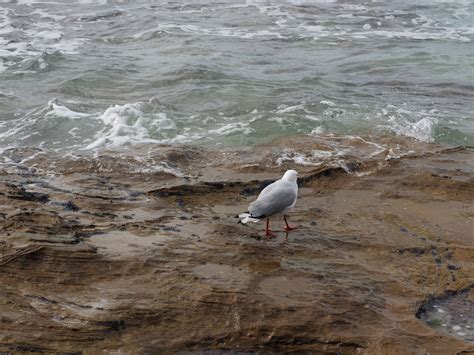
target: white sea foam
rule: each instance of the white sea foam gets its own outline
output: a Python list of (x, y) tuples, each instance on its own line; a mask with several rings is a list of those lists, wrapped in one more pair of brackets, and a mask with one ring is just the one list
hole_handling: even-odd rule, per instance
[(318, 150), (313, 150), (311, 155), (306, 155), (302, 153), (296, 151), (292, 149), (285, 149), (282, 153), (280, 157), (277, 158), (276, 163), (280, 167), (284, 162), (288, 161), (292, 161), (296, 164), (306, 166), (318, 166), (329, 159), (334, 156), (334, 153), (330, 151)]
[(334, 3), (338, 1), (339, 0), (287, 0), (288, 2), (293, 4), (296, 5), (302, 5), (316, 3)]
[(207, 36), (228, 37), (236, 37), (244, 39), (254, 39), (258, 37), (275, 37), (284, 39), (285, 37), (277, 31), (263, 30), (252, 31), (247, 29), (238, 28), (216, 27), (205, 27), (196, 25), (188, 24), (163, 23), (154, 28), (138, 32), (131, 36), (136, 39), (146, 38), (151, 34), (162, 32), (164, 33), (173, 34), (180, 31), (195, 34)]
[(438, 123), (437, 119), (433, 117), (425, 117), (416, 122), (409, 122), (411, 121), (397, 119), (393, 115), (390, 121), (394, 125), (390, 128), (397, 134), (406, 136), (414, 138), (419, 140), (428, 142), (433, 141), (433, 130), (434, 126)]
[(53, 99), (48, 102), (48, 106), (47, 109), (48, 111), (45, 116), (47, 117), (54, 116), (71, 119), (71, 120), (78, 119), (91, 116), (88, 114), (74, 111), (63, 105), (59, 104), (56, 100), (57, 99)]
[(223, 136), (233, 134), (240, 132), (246, 135), (247, 135), (254, 131), (251, 127), (249, 127), (247, 122), (233, 122), (235, 123), (230, 123), (222, 126), (218, 128), (207, 131), (211, 134), (219, 136)]
[(277, 113), (280, 114), (287, 113), (291, 113), (297, 111), (306, 111), (305, 107), (305, 103), (301, 103), (301, 104), (291, 106), (283, 105), (278, 106)]
[(51, 19), (57, 22), (63, 20), (67, 18), (66, 16), (59, 15), (46, 12), (39, 8), (35, 8), (35, 10), (29, 15), (35, 14), (39, 15), (42, 18)]
[(37, 38), (40, 38), (48, 40), (56, 41), (62, 38), (63, 37), (63, 33), (59, 31), (51, 30), (45, 30), (41, 31), (35, 31), (35, 34)]
[[(134, 169), (134, 172), (139, 173), (155, 173), (160, 172), (173, 175), (177, 177), (184, 177), (185, 175), (181, 170), (175, 167), (171, 167), (166, 161), (158, 161), (158, 162), (154, 159), (147, 156), (133, 155), (133, 160), (137, 162), (137, 167), (139, 168)], [(124, 157), (127, 161), (131, 157), (128, 155)]]
[[(30, 58), (38, 56), (45, 52), (58, 51), (68, 54), (75, 54), (82, 45), (87, 42), (87, 39), (76, 35), (68, 36), (64, 33), (74, 30), (74, 26), (70, 24), (65, 28), (62, 22), (67, 16), (48, 13), (44, 10), (34, 5), (39, 2), (23, 0), (15, 3), (18, 5), (28, 5), (35, 9), (28, 14), (28, 26), (22, 26), (19, 22), (18, 16), (26, 17), (22, 10), (18, 15), (15, 11), (21, 7), (0, 8), (0, 56), (4, 58), (2, 67), (3, 71), (17, 62), (20, 57), (23, 62)], [(34, 73), (33, 70), (25, 71), (17, 70), (15, 74), (23, 74)], [(6, 60), (10, 58), (13, 60)]]
[(317, 136), (322, 134), (325, 133), (325, 129), (321, 126), (319, 126), (313, 129), (312, 130), (310, 134), (314, 136)]
[(311, 115), (305, 115), (304, 117), (309, 120), (312, 121), (320, 122), (321, 120), (321, 118), (317, 116)]
[(379, 125), (379, 128), (384, 130), (388, 129), (399, 135), (410, 137), (422, 141), (430, 142), (434, 139), (433, 134), (434, 128), (439, 121), (438, 117), (441, 117), (441, 112), (435, 109), (418, 111), (412, 110), (408, 106), (400, 107), (402, 108), (392, 105), (386, 105), (378, 115), (382, 120), (386, 120), (384, 123)]
[(8, 15), (9, 13), (8, 9), (4, 9), (0, 8), (0, 35), (6, 34), (11, 32), (15, 30)]
[(329, 100), (323, 100), (319, 102), (321, 103), (319, 104), (325, 105), (329, 107), (333, 107), (337, 105), (333, 102)]
[(275, 122), (281, 125), (285, 120), (285, 118), (283, 117), (276, 116), (274, 117), (269, 118), (266, 120), (273, 122)]
[(76, 133), (77, 130), (78, 132), (79, 128), (77, 127), (75, 127), (71, 129), (68, 132), (68, 134), (74, 138), (79, 138), (79, 137)]
[(110, 147), (114, 147), (128, 144), (149, 142), (152, 143), (159, 143), (159, 140), (149, 139), (149, 132), (146, 126), (146, 119), (142, 110), (143, 103), (139, 102), (134, 104), (116, 105), (108, 108), (103, 114), (98, 117), (104, 124), (104, 128), (95, 134), (95, 140), (84, 149), (92, 149), (105, 146)]
[(276, 163), (280, 167), (284, 162), (289, 161), (291, 161), (299, 165), (303, 165), (307, 166), (309, 165), (313, 165), (313, 162), (306, 156), (300, 153), (295, 152), (291, 150), (287, 150), (283, 152), (281, 156), (277, 158)]
[(471, 42), (471, 39), (464, 34), (464, 32), (460, 32), (454, 29), (447, 28), (442, 31), (437, 32), (417, 31), (408, 30), (402, 31), (376, 30), (372, 30), (369, 32), (354, 32), (350, 35), (354, 38), (367, 38), (370, 36), (375, 36), (391, 38), (399, 38), (403, 39), (405, 38), (419, 40), (453, 40), (465, 42)]
[(364, 5), (350, 4), (346, 4), (344, 3), (340, 5), (345, 9), (352, 11), (356, 11), (360, 12), (362, 11), (366, 11), (368, 10), (367, 7), (363, 6)]
[[(208, 26), (201, 24), (186, 24), (174, 22), (164, 22), (153, 28), (140, 31), (131, 36), (136, 39), (142, 38), (147, 39), (155, 33), (161, 33), (174, 34), (178, 32), (185, 32), (203, 36), (236, 37), (244, 39), (255, 39), (261, 37), (277, 38), (286, 40), (295, 38), (306, 39), (311, 38), (315, 40), (350, 41), (354, 39), (364, 39), (373, 37), (406, 38), (422, 40), (443, 39), (470, 42), (469, 33), (458, 28), (453, 28), (442, 26), (425, 15), (421, 14), (411, 20), (412, 24), (415, 28), (400, 30), (376, 29), (382, 26), (382, 22), (376, 17), (364, 15), (369, 10), (363, 5), (341, 4), (340, 9), (348, 12), (336, 15), (339, 19), (353, 17), (355, 12), (360, 19), (367, 19), (360, 30), (344, 25), (334, 25), (330, 26), (313, 22), (303, 21), (299, 14), (290, 12), (283, 6), (257, 1), (248, 1), (245, 5), (229, 6), (223, 6), (230, 11), (237, 11), (241, 8), (250, 7), (255, 7), (264, 19), (269, 20), (272, 24), (263, 29), (261, 28), (238, 26), (229, 27), (215, 26)], [(396, 22), (396, 17), (392, 15), (386, 15), (385, 20)]]
[(427, 26), (428, 26), (434, 23), (434, 20), (431, 19), (424, 15), (418, 15), (418, 16), (412, 19), (411, 22), (416, 25)]
[[(71, 126), (68, 122), (87, 119), (92, 116), (89, 114), (75, 111), (69, 108), (64, 104), (55, 99), (51, 99), (46, 106), (33, 109), (20, 116), (8, 121), (8, 125), (0, 126), (0, 137), (5, 143), (14, 145), (29, 144), (28, 142), (33, 141), (35, 145), (43, 146), (46, 145), (63, 145), (70, 137), (77, 138), (81, 138), (81, 131), (79, 127), (63, 132), (68, 134), (62, 134), (58, 133), (57, 137), (61, 140), (50, 140), (51, 125), (57, 126), (59, 124), (64, 125), (64, 127)], [(42, 137), (47, 137), (43, 141), (39, 141)]]

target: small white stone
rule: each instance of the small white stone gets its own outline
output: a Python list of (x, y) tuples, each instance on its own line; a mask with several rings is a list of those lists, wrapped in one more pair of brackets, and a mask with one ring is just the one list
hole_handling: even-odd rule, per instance
[(439, 308), (438, 311), (440, 313), (445, 313), (445, 311), (443, 309)]
[(371, 29), (371, 25), (369, 24), (364, 24), (363, 27), (364, 30), (368, 30)]
[(458, 332), (457, 335), (461, 336), (465, 336), (467, 334), (463, 332)]
[(459, 325), (456, 325), (451, 328), (455, 331), (457, 331), (461, 330), (461, 327)]

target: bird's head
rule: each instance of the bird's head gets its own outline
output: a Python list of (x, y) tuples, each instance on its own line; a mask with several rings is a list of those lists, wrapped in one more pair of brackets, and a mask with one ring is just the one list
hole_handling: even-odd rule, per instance
[(292, 182), (296, 182), (297, 180), (297, 175), (298, 175), (296, 171), (294, 170), (287, 170), (283, 176), (283, 180), (286, 180)]

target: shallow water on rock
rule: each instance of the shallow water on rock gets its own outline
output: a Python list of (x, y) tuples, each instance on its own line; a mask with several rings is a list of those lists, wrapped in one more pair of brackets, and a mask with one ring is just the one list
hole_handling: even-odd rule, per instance
[(424, 321), (433, 328), (448, 334), (459, 337), (470, 342), (474, 342), (474, 289), (452, 295), (442, 299), (434, 300), (422, 308), (420, 315), (420, 319)]

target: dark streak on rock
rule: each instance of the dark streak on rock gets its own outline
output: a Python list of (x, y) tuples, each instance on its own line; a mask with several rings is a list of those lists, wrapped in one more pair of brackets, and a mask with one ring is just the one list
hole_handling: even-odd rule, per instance
[(98, 325), (106, 327), (110, 331), (121, 331), (127, 328), (124, 321), (122, 320), (112, 320), (110, 321), (101, 321), (97, 322)]
[(449, 264), (447, 266), (448, 270), (451, 270), (452, 271), (461, 269), (461, 266), (457, 265)]
[(396, 249), (396, 252), (400, 254), (404, 254), (406, 252), (413, 254), (416, 256), (420, 256), (425, 254), (426, 252), (427, 251), (423, 248), (417, 247), (412, 247), (414, 248), (410, 248)]
[(13, 351), (22, 352), (34, 353), (35, 352), (44, 353), (49, 351), (48, 349), (36, 346), (25, 344), (11, 344), (13, 345), (9, 345), (8, 348)]
[(42, 303), (51, 304), (57, 304), (58, 302), (54, 300), (46, 298), (47, 297), (33, 295), (29, 294), (28, 293), (25, 297), (39, 301)]
[(43, 249), (43, 246), (39, 245), (31, 245), (17, 250), (10, 254), (4, 255), (0, 257), (0, 266), (5, 265), (22, 256), (27, 255), (32, 255), (39, 251), (39, 250)]
[(7, 197), (13, 199), (29, 201), (34, 202), (45, 203), (49, 201), (49, 197), (47, 194), (36, 192), (29, 192), (24, 189), (24, 188), (15, 186), (15, 190), (10, 193), (12, 194), (7, 195)]
[[(254, 180), (246, 182), (239, 181), (219, 182), (204, 182), (193, 185), (181, 185), (147, 191), (149, 194), (153, 194), (157, 197), (182, 196), (189, 195), (200, 195), (208, 193), (213, 190), (232, 191), (238, 189), (241, 196), (251, 196), (256, 194), (264, 188), (276, 180), (270, 179), (266, 179), (264, 180)], [(298, 186), (304, 186), (313, 180), (322, 177), (332, 177), (338, 174), (346, 174), (345, 169), (338, 167), (329, 167), (327, 168), (319, 169), (304, 176), (298, 179)]]
[(85, 211), (82, 213), (95, 216), (103, 218), (109, 218), (114, 219), (118, 217), (117, 215), (109, 212), (97, 212)]
[(76, 212), (80, 210), (80, 208), (75, 204), (71, 201), (66, 202), (68, 203), (64, 203), (64, 210), (67, 211), (71, 211)]

